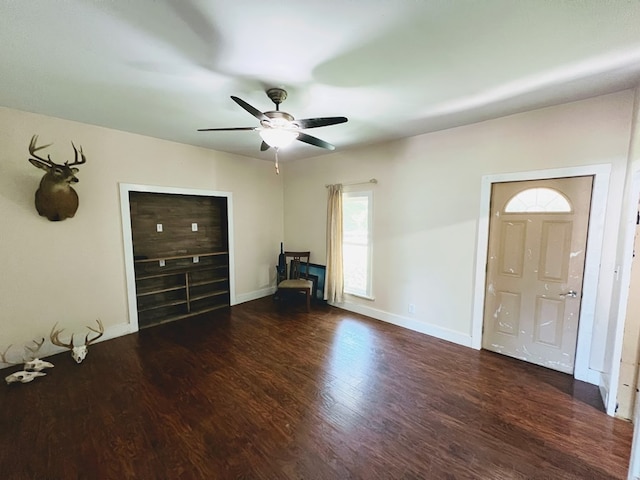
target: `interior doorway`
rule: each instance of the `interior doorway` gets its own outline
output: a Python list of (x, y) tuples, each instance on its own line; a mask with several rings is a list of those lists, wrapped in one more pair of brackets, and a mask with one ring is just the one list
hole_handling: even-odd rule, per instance
[(579, 322), (593, 176), (574, 177), (497, 183), (492, 186), (484, 318), (482, 348), (573, 375)]

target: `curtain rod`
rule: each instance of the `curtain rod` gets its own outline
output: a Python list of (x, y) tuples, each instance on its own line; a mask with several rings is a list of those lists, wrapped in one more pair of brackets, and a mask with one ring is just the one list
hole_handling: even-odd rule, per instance
[[(341, 185), (345, 186), (349, 186), (356, 185), (365, 184), (369, 183), (376, 184), (378, 183), (377, 179), (373, 178), (366, 181), (353, 182), (349, 183), (344, 183)], [(325, 187), (327, 188), (331, 186), (330, 184), (326, 184)]]

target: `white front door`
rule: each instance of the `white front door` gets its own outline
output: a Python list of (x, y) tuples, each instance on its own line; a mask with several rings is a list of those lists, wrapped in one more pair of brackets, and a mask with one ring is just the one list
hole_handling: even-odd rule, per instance
[(593, 176), (502, 183), (494, 183), (492, 189), (484, 315), (483, 348), (567, 373), (573, 373), (577, 338)]

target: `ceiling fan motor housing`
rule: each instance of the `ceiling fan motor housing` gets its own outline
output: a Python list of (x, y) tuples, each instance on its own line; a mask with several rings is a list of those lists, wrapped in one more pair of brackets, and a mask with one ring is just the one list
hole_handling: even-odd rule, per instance
[(293, 116), (286, 112), (278, 111), (268, 111), (263, 114), (268, 117), (271, 121), (261, 121), (261, 126), (269, 128), (278, 127), (291, 126), (290, 123), (293, 122), (294, 118)]
[(285, 89), (279, 88), (271, 88), (266, 91), (269, 98), (276, 104), (277, 110), (279, 105), (287, 98), (287, 93)]

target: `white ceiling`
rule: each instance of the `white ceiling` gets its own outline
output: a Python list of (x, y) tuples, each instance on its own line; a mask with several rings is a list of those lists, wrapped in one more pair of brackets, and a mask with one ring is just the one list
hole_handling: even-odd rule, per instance
[[(234, 94), (263, 112), (274, 107), (264, 91), (271, 86), (284, 87), (290, 95), (280, 108), (299, 118), (346, 115), (349, 123), (313, 129), (306, 132), (334, 144), (338, 150), (442, 129), (536, 108), (629, 88), (640, 83), (640, 1), (633, 0), (73, 0), (1, 0), (0, 5), (0, 105), (248, 156), (272, 160), (273, 151), (260, 152), (258, 132), (196, 132), (198, 128), (258, 126), (258, 121), (229, 98)], [(322, 155), (328, 151), (296, 141), (293, 146), (280, 154), (281, 161)]]

